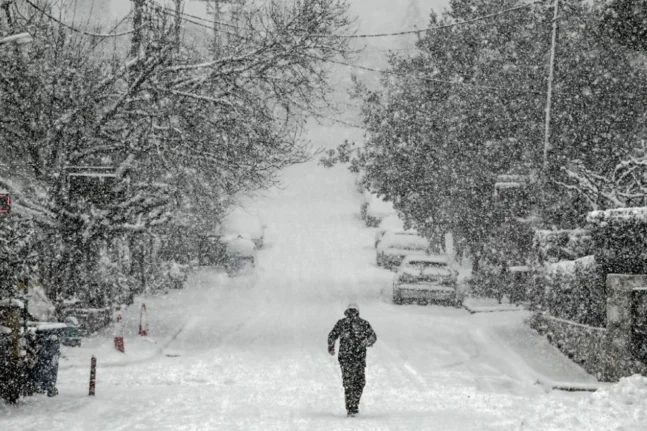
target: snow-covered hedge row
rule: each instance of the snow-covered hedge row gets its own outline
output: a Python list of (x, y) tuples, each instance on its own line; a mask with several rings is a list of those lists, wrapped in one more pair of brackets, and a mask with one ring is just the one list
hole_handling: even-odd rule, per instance
[(647, 274), (647, 208), (622, 208), (604, 211), (595, 211), (588, 214), (587, 221), (590, 225), (592, 238), (595, 250), (596, 260), (605, 273), (643, 274)]
[(593, 244), (590, 232), (584, 229), (575, 229), (573, 230), (539, 230), (535, 231), (533, 239), (533, 253), (539, 264), (552, 263), (562, 260), (572, 260), (592, 254)]
[(543, 307), (551, 316), (572, 321), (578, 323), (598, 327), (606, 327), (606, 294), (605, 275), (597, 264), (594, 256), (587, 256), (582, 258), (570, 261), (563, 261), (545, 265), (542, 276), (538, 281), (543, 288), (544, 295), (543, 302)]
[(606, 328), (600, 328), (571, 322), (571, 321), (558, 318), (542, 313), (536, 313), (530, 321), (530, 326), (540, 333), (545, 335), (550, 342), (571, 359), (587, 371), (599, 379), (603, 378), (605, 353), (604, 346), (606, 334)]

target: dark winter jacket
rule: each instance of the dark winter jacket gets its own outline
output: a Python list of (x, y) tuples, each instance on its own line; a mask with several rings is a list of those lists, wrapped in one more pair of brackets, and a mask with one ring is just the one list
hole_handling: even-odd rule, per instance
[(334, 349), (335, 343), (338, 337), (340, 340), (338, 359), (341, 365), (359, 365), (366, 366), (366, 346), (372, 346), (376, 341), (376, 335), (371, 326), (367, 321), (360, 318), (359, 313), (355, 310), (346, 310), (346, 317), (337, 322), (328, 337), (328, 345), (329, 351)]

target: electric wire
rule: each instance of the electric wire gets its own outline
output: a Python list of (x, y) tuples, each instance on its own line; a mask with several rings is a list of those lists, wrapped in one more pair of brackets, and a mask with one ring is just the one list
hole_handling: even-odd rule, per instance
[(376, 38), (414, 34), (419, 34), (423, 32), (428, 32), (441, 29), (448, 28), (471, 23), (482, 20), (491, 18), (518, 10), (528, 8), (540, 3), (544, 3), (544, 0), (540, 0), (524, 5), (506, 9), (493, 13), (454, 23), (420, 29), (388, 33), (365, 34), (353, 35), (320, 35), (323, 36), (335, 37), (354, 38)]
[[(238, 29), (238, 27), (232, 24), (226, 23), (205, 18), (194, 15), (189, 14), (185, 12), (179, 12), (181, 16), (187, 17), (210, 23), (211, 24), (216, 24), (231, 28)], [(160, 8), (170, 12), (177, 15), (178, 12), (170, 8), (163, 6), (159, 6)], [(211, 29), (213, 27), (208, 27)]]
[[(418, 77), (416, 78), (425, 81), (455, 85), (487, 90), (517, 91), (518, 92), (534, 94), (543, 94), (542, 92), (526, 90), (516, 89), (508, 87), (488, 86), (487, 85), (473, 84), (455, 81), (444, 80), (425, 77)], [(322, 60), (342, 65), (349, 67), (373, 72), (399, 76), (407, 77), (410, 75), (389, 70), (377, 69), (330, 59), (319, 59)]]

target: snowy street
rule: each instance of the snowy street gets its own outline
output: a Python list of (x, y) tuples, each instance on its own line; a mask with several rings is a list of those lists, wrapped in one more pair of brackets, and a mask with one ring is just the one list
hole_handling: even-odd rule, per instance
[[(390, 302), (392, 273), (376, 266), (373, 244), (374, 230), (365, 227), (359, 217), (359, 195), (353, 185), (353, 178), (343, 165), (329, 170), (317, 165), (316, 160), (284, 171), (284, 188), (273, 190), (253, 202), (267, 224), (266, 245), (259, 255), (260, 266), (254, 275), (232, 278), (205, 267), (191, 277), (186, 287), (155, 298), (140, 298), (126, 313), (126, 354), (115, 352), (110, 332), (85, 341), (83, 348), (64, 348), (59, 371), (59, 396), (50, 399), (43, 395), (22, 399), (17, 406), (0, 405), (0, 430), (16, 430), (370, 430), (608, 430), (625, 423), (625, 429), (639, 429), (645, 418), (640, 406), (615, 404), (602, 390), (597, 393), (552, 391), (538, 382), (542, 377), (581, 382), (596, 382), (523, 324), (526, 311), (469, 314), (466, 310), (440, 306), (394, 305)], [(346, 419), (339, 366), (326, 350), (326, 337), (349, 301), (359, 303), (361, 316), (370, 322), (378, 336), (377, 344), (368, 351), (367, 382), (358, 418)], [(334, 137), (325, 127), (314, 127), (313, 141), (321, 145), (344, 138), (344, 129), (336, 129)], [(136, 336), (140, 302), (146, 302), (151, 337)], [(98, 360), (96, 397), (87, 397), (90, 357), (95, 354)]]

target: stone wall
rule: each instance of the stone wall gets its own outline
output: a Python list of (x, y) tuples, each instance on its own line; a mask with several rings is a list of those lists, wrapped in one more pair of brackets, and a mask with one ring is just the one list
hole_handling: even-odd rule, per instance
[(634, 289), (647, 287), (647, 275), (608, 274), (607, 279), (607, 318), (606, 363), (603, 379), (607, 381), (617, 381), (622, 377), (638, 373), (647, 375), (647, 366), (633, 357), (631, 350), (631, 340), (633, 323), (632, 308), (632, 297)]
[(602, 380), (605, 373), (605, 343), (607, 330), (603, 328), (597, 328), (562, 319), (556, 318), (543, 313), (536, 313), (530, 323), (532, 328), (545, 335), (550, 343), (554, 345), (563, 353), (589, 373)]
[(551, 344), (555, 345), (567, 356), (601, 381), (616, 382), (621, 378), (636, 374), (647, 375), (647, 365), (636, 359), (631, 350), (633, 321), (632, 308), (632, 297), (634, 289), (647, 287), (647, 275), (608, 274), (607, 283), (606, 328), (593, 327), (554, 317), (544, 313), (536, 313), (529, 324), (541, 334), (545, 334)]

